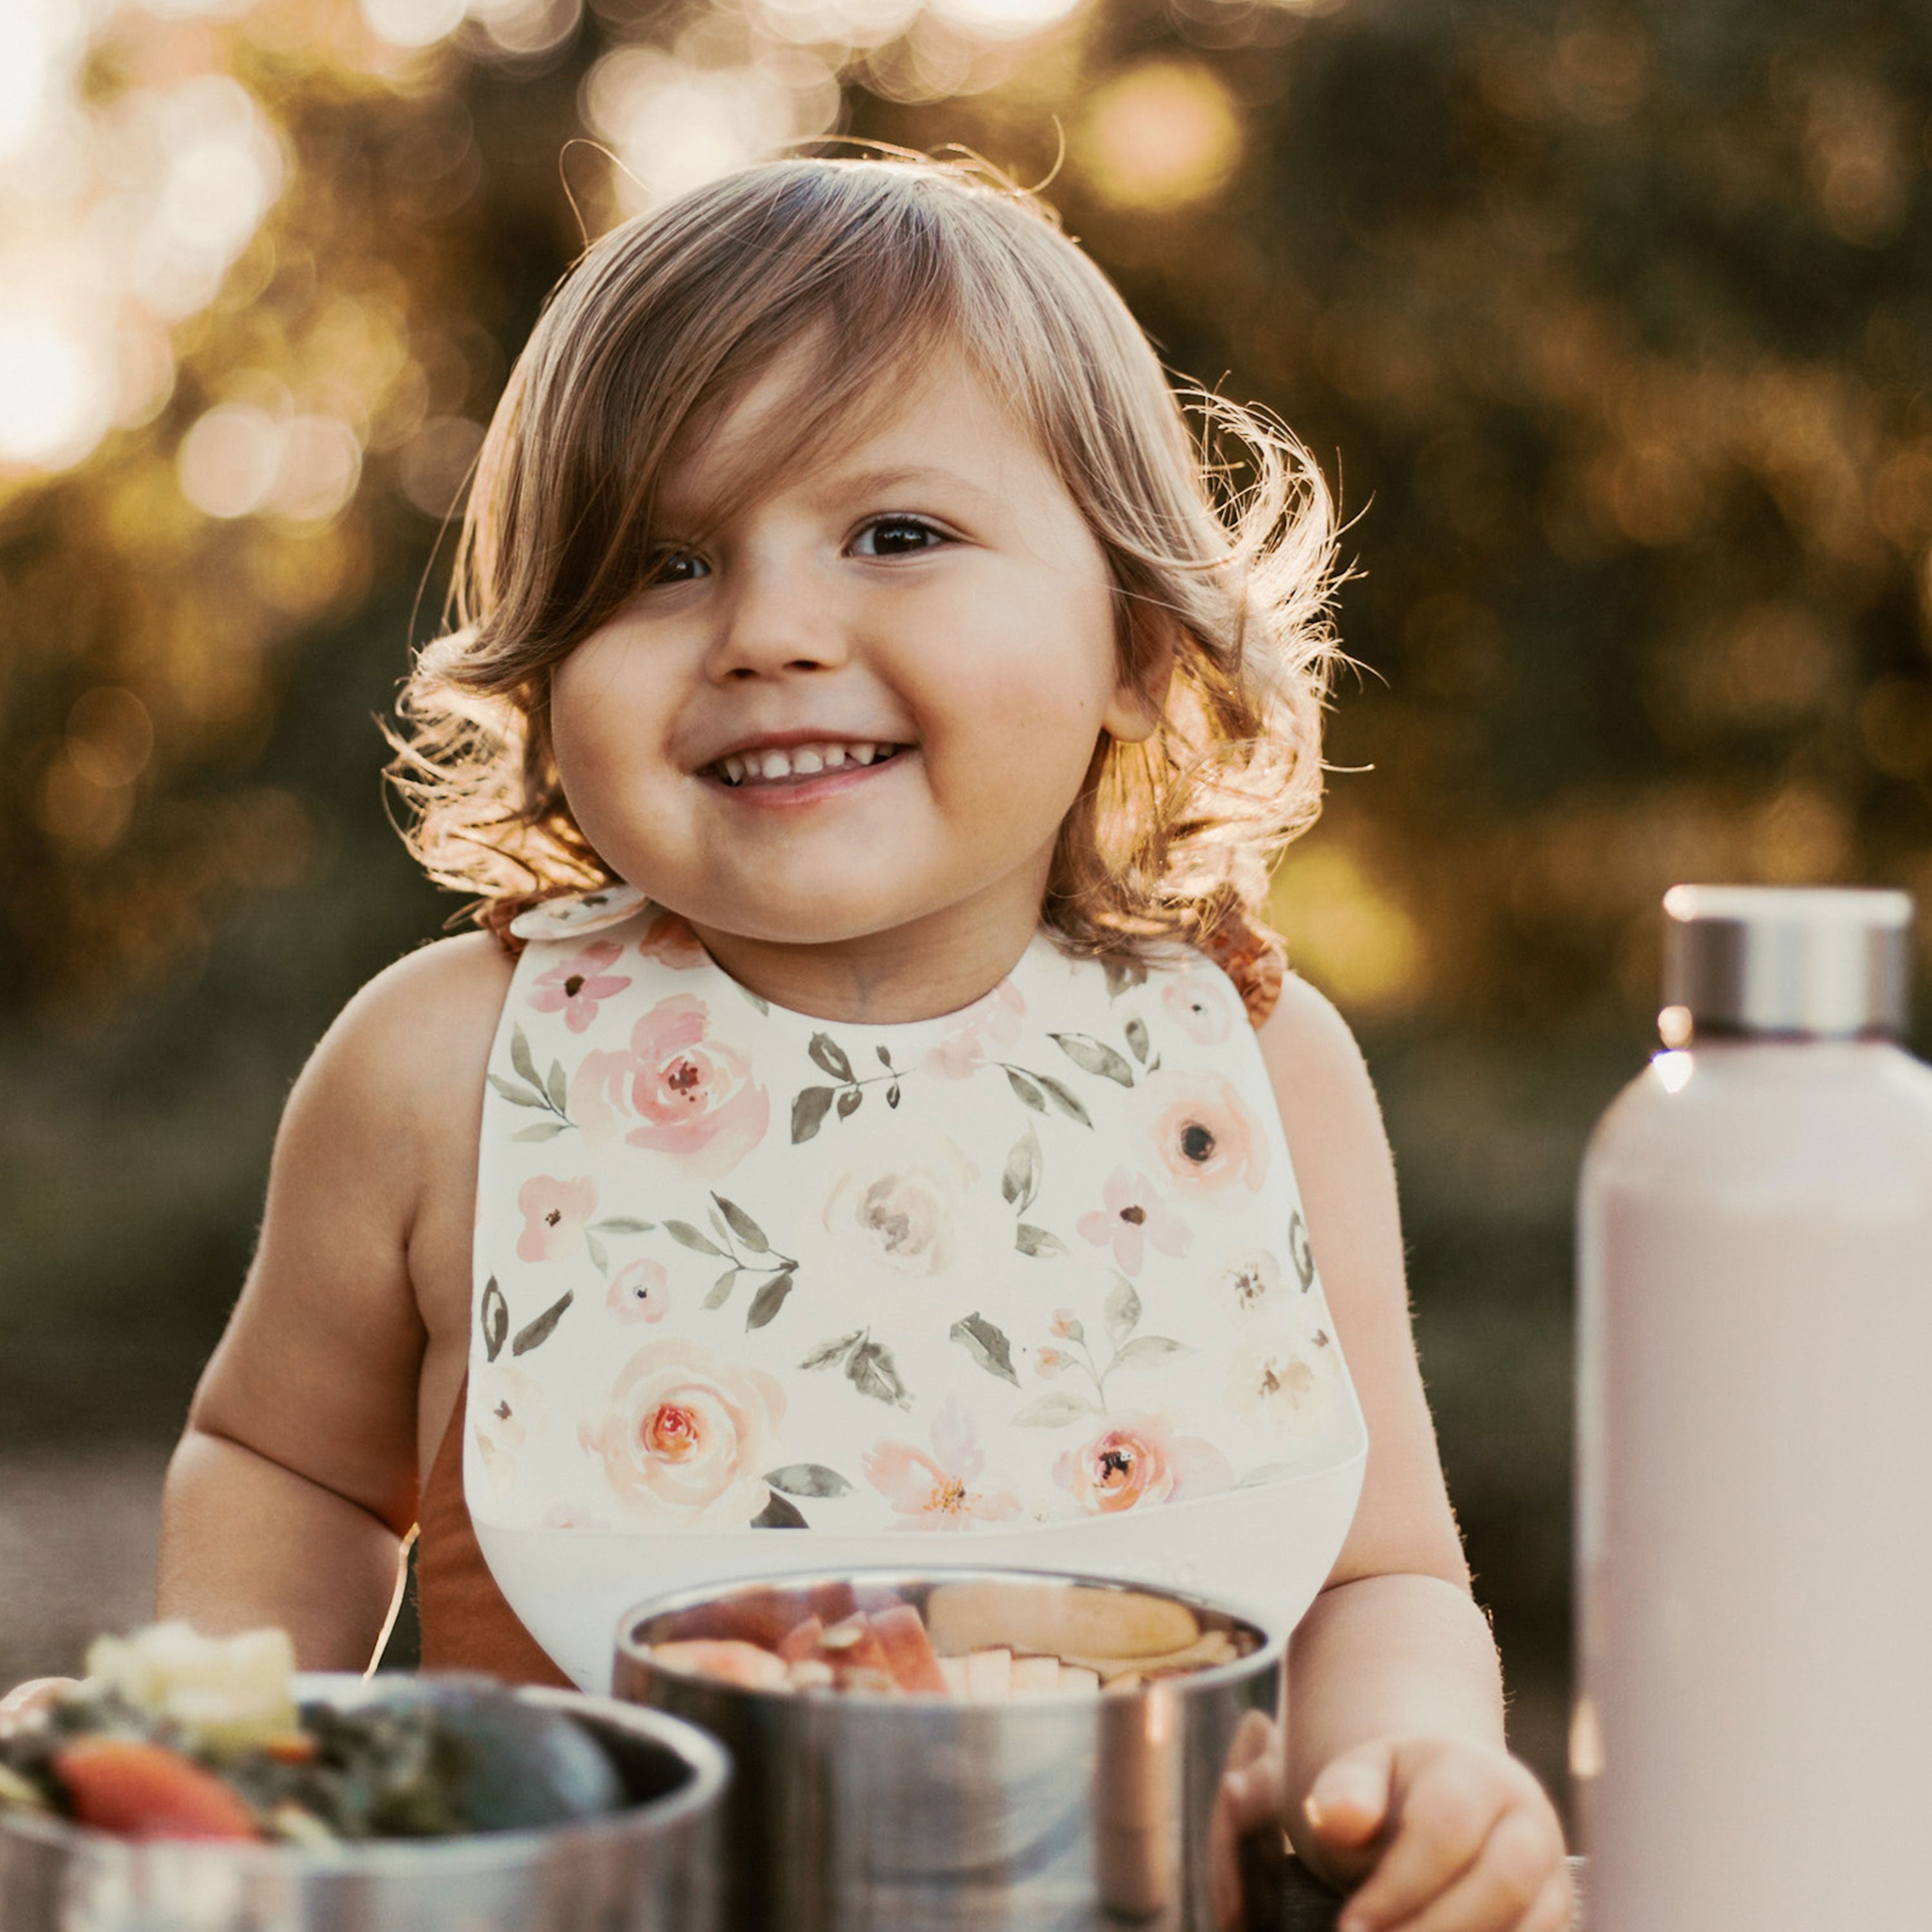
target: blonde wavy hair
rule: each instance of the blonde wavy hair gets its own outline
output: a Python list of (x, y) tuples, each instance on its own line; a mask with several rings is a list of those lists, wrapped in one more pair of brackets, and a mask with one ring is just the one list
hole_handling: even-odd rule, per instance
[(1322, 707), (1334, 659), (1334, 505), (1317, 466), (1274, 418), (1198, 392), (1178, 395), (1120, 296), (1039, 200), (975, 161), (788, 158), (738, 172), (620, 225), (590, 248), (554, 291), (507, 385), (482, 448), (458, 547), (449, 632), (422, 650), (401, 693), (391, 777), (406, 810), (406, 842), (439, 884), (482, 896), (470, 914), (496, 932), (531, 902), (614, 879), (573, 818), (550, 746), (550, 673), (575, 645), (614, 616), (648, 578), (657, 490), (674, 452), (717, 420), (782, 356), (806, 350), (812, 361), (774, 436), (725, 490), (734, 503), (882, 419), (933, 351), (958, 351), (1030, 432), (1106, 555), (1114, 588), (1120, 668), (1160, 714), (1145, 742), (1100, 740), (1081, 793), (1059, 831), (1042, 919), (1070, 952), (1130, 956), (1155, 940), (1210, 932), (1233, 914), (1262, 923), (1269, 860), (1319, 811)]

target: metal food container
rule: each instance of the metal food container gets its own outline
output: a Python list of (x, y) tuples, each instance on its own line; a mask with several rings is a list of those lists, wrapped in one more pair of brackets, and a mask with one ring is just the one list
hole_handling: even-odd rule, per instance
[[(897, 1570), (786, 1576), (650, 1601), (626, 1616), (619, 1634), (614, 1694), (689, 1719), (725, 1743), (736, 1772), (726, 1814), (725, 1913), (733, 1932), (1078, 1932), (1131, 1925), (1157, 1932), (1227, 1932), (1244, 1924), (1280, 1923), (1277, 1864), (1240, 1856), (1221, 1795), (1224, 1771), (1265, 1748), (1281, 1716), (1286, 1632), (1193, 1596), (1082, 1576), (1010, 1570)], [(1162, 1605), (1186, 1613), (1202, 1634), (1226, 1633), (1240, 1653), (1232, 1661), (1095, 1693), (1040, 1692), (998, 1702), (845, 1689), (752, 1690), (664, 1668), (652, 1660), (650, 1646), (688, 1637), (742, 1637), (769, 1646), (824, 1607), (842, 1592), (868, 1613), (903, 1603), (918, 1609), (940, 1656), (962, 1654), (973, 1631), (1020, 1650), (1075, 1657), (1092, 1648), (1096, 1622)]]
[[(25, 1812), (0, 1812), (0, 1927), (5, 1932), (719, 1932), (716, 1883), (722, 1802), (730, 1778), (728, 1760), (712, 1739), (668, 1716), (570, 1692), (526, 1688), (518, 1696), (572, 1716), (591, 1731), (616, 1768), (630, 1802), (618, 1812), (568, 1825), (430, 1840), (361, 1840), (320, 1850), (179, 1840), (133, 1841)], [(346, 1706), (381, 1694), (381, 1682), (351, 1676), (298, 1676), (298, 1697)]]

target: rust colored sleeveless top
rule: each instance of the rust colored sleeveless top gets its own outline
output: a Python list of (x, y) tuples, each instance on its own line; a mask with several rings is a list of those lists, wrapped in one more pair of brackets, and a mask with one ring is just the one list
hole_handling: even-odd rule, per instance
[(479, 1670), (514, 1682), (573, 1688), (571, 1681), (552, 1661), (512, 1611), (486, 1565), (464, 1498), (463, 1432), (467, 1405), (466, 1374), (419, 1502), (417, 1582), (424, 1669)]
[[(484, 1671), (507, 1681), (568, 1688), (572, 1684), (512, 1610), (484, 1560), (468, 1510), (464, 1486), (464, 1432), (468, 1391), (466, 1373), (420, 1499), (417, 1573), (423, 1668)], [(1231, 916), (1196, 941), (1228, 974), (1240, 994), (1251, 1024), (1258, 1029), (1276, 1004), (1282, 981), (1286, 953), (1277, 936)], [(494, 920), (488, 922), (512, 957), (521, 951), (522, 944)]]

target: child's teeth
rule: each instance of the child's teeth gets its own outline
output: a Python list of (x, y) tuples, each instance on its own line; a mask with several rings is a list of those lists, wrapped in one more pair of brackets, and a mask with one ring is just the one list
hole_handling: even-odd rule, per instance
[(846, 749), (842, 745), (829, 745), (824, 748), (824, 760), (826, 768), (833, 770), (842, 769), (846, 761)]
[(723, 762), (725, 775), (729, 781), (734, 784), (742, 783), (746, 775), (746, 761), (742, 758), (734, 756), (727, 758)]
[(872, 743), (860, 742), (851, 746), (851, 755), (855, 761), (862, 765), (868, 765), (873, 761), (875, 748)]
[(818, 749), (808, 746), (800, 748), (793, 753), (790, 762), (792, 770), (796, 774), (808, 775), (818, 773), (824, 767), (824, 761)]
[(790, 758), (784, 751), (773, 750), (764, 754), (760, 770), (762, 776), (767, 780), (775, 780), (789, 776), (791, 768)]

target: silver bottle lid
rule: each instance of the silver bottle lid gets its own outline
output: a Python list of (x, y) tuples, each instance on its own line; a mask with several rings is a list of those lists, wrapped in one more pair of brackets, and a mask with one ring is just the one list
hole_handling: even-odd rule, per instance
[(1660, 1033), (1666, 1046), (1679, 1047), (1700, 1033), (1813, 1037), (1902, 1035), (1907, 1024), (1911, 968), (1912, 897), (1904, 892), (1882, 890), (1678, 885), (1664, 898), (1666, 929)]

